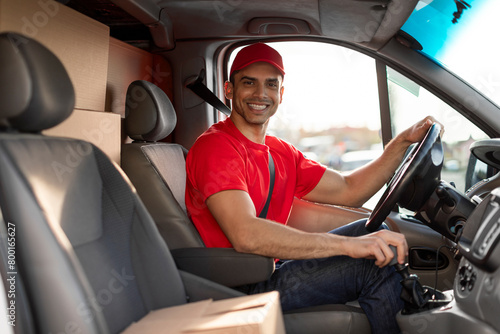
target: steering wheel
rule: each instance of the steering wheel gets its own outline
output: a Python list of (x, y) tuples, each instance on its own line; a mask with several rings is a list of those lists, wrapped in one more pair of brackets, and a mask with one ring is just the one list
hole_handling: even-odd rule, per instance
[(398, 168), (395, 174), (390, 181), (384, 193), (369, 217), (365, 227), (369, 232), (373, 232), (378, 229), (397, 203), (403, 207), (412, 210), (417, 210), (422, 207), (425, 202), (430, 196), (437, 186), (440, 179), (440, 173), (444, 156), (440, 138), (441, 127), (438, 123), (434, 123), (429, 129), (422, 141), (413, 146)]

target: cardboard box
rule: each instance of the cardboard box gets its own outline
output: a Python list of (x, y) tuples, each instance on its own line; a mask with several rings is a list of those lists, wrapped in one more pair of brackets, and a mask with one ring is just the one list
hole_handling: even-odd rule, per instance
[(9, 31), (17, 32), (37, 40), (48, 48), (61, 60), (67, 71), (75, 88), (76, 98), (75, 108), (80, 109), (104, 111), (108, 62), (109, 40), (109, 27), (53, 0), (0, 0), (0, 32)]
[(108, 72), (106, 92), (106, 99), (105, 110), (125, 116), (125, 110), (126, 93), (130, 83), (136, 80), (142, 80), (151, 81), (153, 68), (153, 56), (149, 53), (113, 38), (110, 38), (109, 45), (109, 55)]
[(43, 135), (67, 137), (85, 140), (94, 144), (107, 154), (109, 158), (120, 165), (121, 136), (120, 138), (121, 119), (120, 115), (107, 112), (97, 112), (75, 109), (70, 117), (60, 124), (50, 129), (43, 131)]
[(169, 63), (162, 57), (137, 48), (114, 38), (110, 38), (109, 45), (109, 54), (108, 73), (105, 110), (125, 116), (125, 110), (126, 94), (129, 84), (136, 80), (145, 80), (154, 83), (164, 91), (172, 100), (172, 71)]
[(189, 334), (238, 334), (242, 333), (251, 334), (285, 334), (284, 325), (279, 298), (279, 292), (272, 292), (217, 301), (207, 300), (153, 311), (137, 322), (129, 326), (122, 334), (146, 334), (150, 333)]

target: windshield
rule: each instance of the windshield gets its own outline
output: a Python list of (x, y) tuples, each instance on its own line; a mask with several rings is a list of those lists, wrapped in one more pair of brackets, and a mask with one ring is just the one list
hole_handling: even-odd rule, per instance
[(420, 0), (414, 11), (402, 29), (418, 41), (423, 47), (422, 52), (467, 81), (479, 91), (498, 105), (500, 105), (500, 67), (498, 63), (500, 58), (500, 48), (497, 35), (499, 29), (500, 0)]

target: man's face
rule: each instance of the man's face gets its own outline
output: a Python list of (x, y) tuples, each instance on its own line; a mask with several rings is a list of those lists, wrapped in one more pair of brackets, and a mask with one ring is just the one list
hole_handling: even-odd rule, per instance
[(277, 68), (265, 62), (258, 62), (245, 67), (234, 75), (234, 83), (227, 83), (225, 88), (226, 92), (226, 97), (233, 100), (233, 111), (237, 113), (234, 117), (242, 118), (246, 123), (254, 125), (261, 125), (266, 123), (276, 112), (278, 107), (282, 100), (283, 88), (282, 83), (283, 77)]

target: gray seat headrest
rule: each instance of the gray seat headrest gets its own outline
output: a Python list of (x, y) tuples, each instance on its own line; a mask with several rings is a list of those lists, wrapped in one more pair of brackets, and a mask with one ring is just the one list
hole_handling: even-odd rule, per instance
[(75, 93), (70, 79), (62, 63), (54, 54), (39, 42), (16, 33), (8, 32), (0, 34), (0, 102), (0, 124), (5, 126), (14, 128), (24, 132), (38, 132), (52, 127), (62, 122), (72, 113), (75, 103)]
[(127, 91), (125, 117), (125, 131), (128, 136), (134, 140), (141, 141), (149, 141), (154, 142), (162, 139), (169, 135), (175, 127), (177, 119), (174, 108), (167, 95), (157, 86), (147, 81), (141, 80), (137, 80), (130, 84)]

